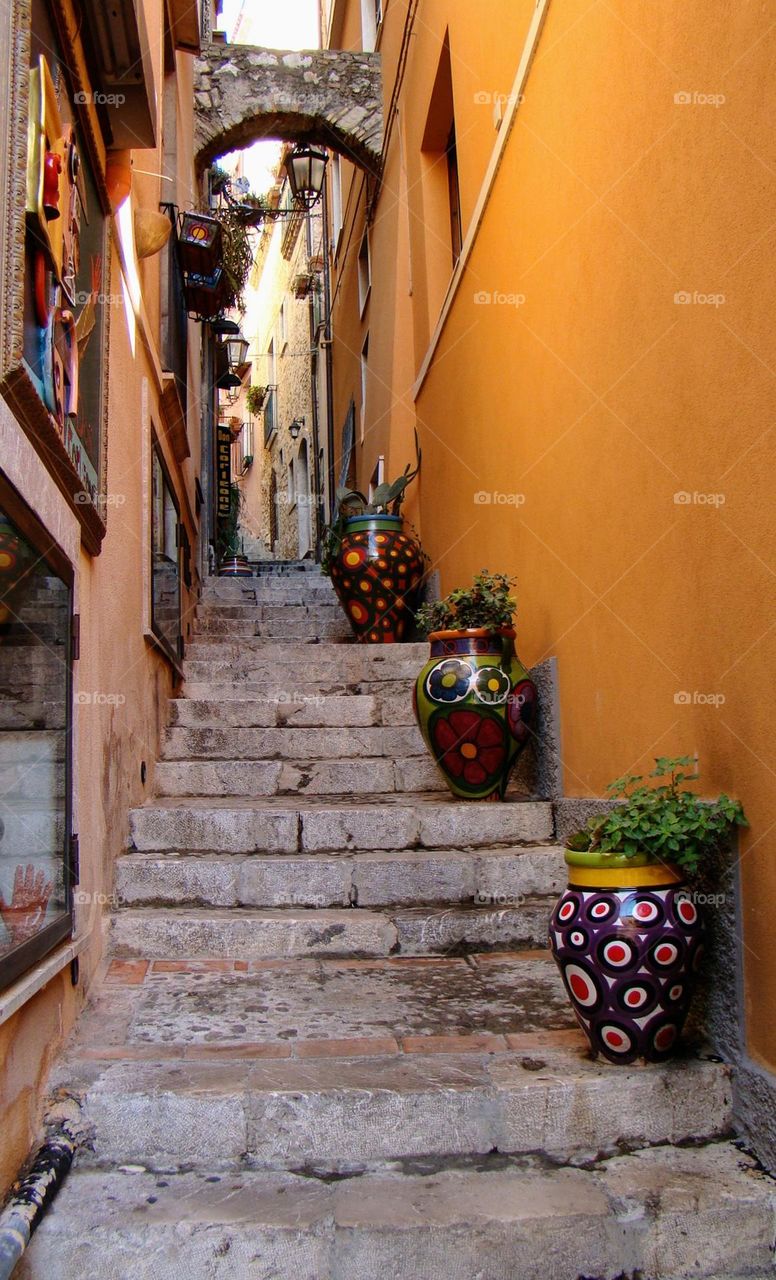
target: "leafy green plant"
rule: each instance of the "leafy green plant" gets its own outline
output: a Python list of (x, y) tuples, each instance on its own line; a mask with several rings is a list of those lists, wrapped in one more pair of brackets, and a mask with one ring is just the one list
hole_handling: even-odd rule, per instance
[[(609, 813), (591, 818), (583, 830), (570, 837), (566, 844), (573, 850), (623, 854), (627, 857), (645, 855), (657, 862), (671, 862), (692, 874), (697, 871), (703, 857), (721, 847), (736, 828), (749, 825), (740, 802), (722, 794), (714, 801), (705, 801), (683, 784), (696, 784), (700, 778), (692, 756), (655, 758), (655, 768), (648, 776), (626, 775), (612, 782), (607, 789), (612, 799), (620, 802)], [(694, 771), (684, 772), (689, 765)]]
[(243, 496), (241, 488), (236, 484), (231, 484), (230, 489), (230, 502), (229, 515), (219, 522), (219, 526), (216, 547), (219, 563), (229, 560), (240, 553), (240, 540), (239, 525), (243, 504)]
[(254, 252), (245, 224), (230, 205), (220, 209), (216, 215), (221, 223), (223, 235), (222, 266), (227, 283), (227, 292), (223, 305), (225, 309), (237, 308), (243, 310), (243, 293), (254, 259)]
[(515, 580), (502, 574), (492, 574), (484, 568), (475, 577), (471, 587), (454, 589), (446, 598), (421, 605), (415, 617), (419, 629), (426, 634), (439, 630), (482, 628), (493, 630), (511, 626), (516, 607), (516, 600), (510, 592)]
[(251, 416), (257, 416), (261, 411), (263, 407), (267, 392), (266, 386), (251, 385), (246, 394), (246, 406)]
[(393, 481), (381, 483), (374, 489), (371, 500), (358, 490), (339, 487), (336, 492), (337, 513), (335, 519), (324, 530), (321, 542), (321, 567), (324, 573), (330, 574), (331, 566), (338, 556), (347, 520), (355, 516), (387, 514), (400, 515), (408, 486), (418, 474), (421, 466), (422, 455), (416, 430), (415, 434), (416, 464), (413, 469), (408, 462), (403, 473)]

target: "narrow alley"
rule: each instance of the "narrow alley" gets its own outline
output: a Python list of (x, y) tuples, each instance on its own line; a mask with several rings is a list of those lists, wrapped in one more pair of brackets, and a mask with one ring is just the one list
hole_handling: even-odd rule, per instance
[(461, 0), (118, 0), (7, 0), (0, 16), (0, 510), (0, 1280), (766, 1280), (776, 1268), (776, 808), (773, 781), (774, 515), (774, 27), (759, 0), (663, 7), (633, 0), (492, 0), (478, 13)]

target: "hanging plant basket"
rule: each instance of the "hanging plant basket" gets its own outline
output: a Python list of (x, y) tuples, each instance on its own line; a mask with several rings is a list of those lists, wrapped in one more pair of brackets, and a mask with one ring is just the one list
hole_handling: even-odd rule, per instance
[(257, 416), (263, 409), (269, 389), (267, 386), (252, 385), (248, 390), (246, 396), (246, 406), (249, 413), (253, 416)]
[(308, 296), (312, 287), (313, 279), (311, 275), (307, 273), (300, 273), (294, 277), (292, 286), (294, 295), (297, 300), (301, 300)]
[(223, 255), (222, 228), (220, 221), (211, 216), (194, 212), (184, 212), (180, 217), (178, 236), (179, 261), (184, 272), (210, 277), (221, 264)]

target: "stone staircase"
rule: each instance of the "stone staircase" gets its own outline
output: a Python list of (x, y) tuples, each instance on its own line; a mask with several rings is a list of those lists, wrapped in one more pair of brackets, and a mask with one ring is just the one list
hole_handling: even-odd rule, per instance
[(669, 1280), (771, 1275), (774, 1215), (772, 1182), (732, 1141), (729, 1069), (695, 1045), (667, 1066), (615, 1068), (590, 1061), (545, 946), (549, 907), (565, 877), (552, 804), (515, 791), (506, 804), (455, 803), (429, 765), (412, 721), (410, 690), (427, 647), (352, 645), (327, 579), (306, 564), (265, 566), (254, 579), (208, 581), (186, 660), (185, 696), (174, 701), (154, 800), (131, 815), (132, 845), (117, 867), (112, 964), (51, 1080), (54, 1112), (77, 1109), (89, 1141), (17, 1273), (36, 1280), (172, 1279), (347, 1280), (411, 1276), (431, 1280)]

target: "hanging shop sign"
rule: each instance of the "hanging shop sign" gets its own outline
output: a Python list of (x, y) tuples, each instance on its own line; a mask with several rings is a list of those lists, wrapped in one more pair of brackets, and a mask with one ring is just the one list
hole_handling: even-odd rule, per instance
[(217, 514), (219, 519), (228, 519), (230, 515), (231, 463), (231, 449), (232, 439), (228, 424), (219, 423), (217, 430)]

